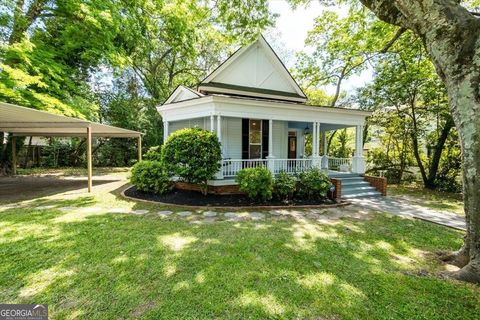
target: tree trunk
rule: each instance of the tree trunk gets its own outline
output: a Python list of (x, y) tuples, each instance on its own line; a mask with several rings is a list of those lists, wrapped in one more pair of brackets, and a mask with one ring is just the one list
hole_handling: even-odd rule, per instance
[(431, 162), (429, 167), (429, 171), (427, 179), (427, 183), (425, 185), (426, 188), (432, 189), (432, 190), (436, 188), (436, 181), (442, 153), (444, 149), (446, 141), (451, 131), (454, 126), (453, 118), (449, 117), (446, 122), (443, 128), (435, 146), (435, 150), (433, 154)]
[(24, 158), (23, 167), (26, 168), (27, 168), (29, 159), (31, 155), (32, 143), (32, 136), (29, 137), (29, 142), (28, 144), (26, 153)]
[(480, 283), (480, 181), (478, 177), (480, 173), (480, 20), (472, 14), (456, 0), (359, 0), (385, 22), (410, 29), (421, 38), (436, 68), (437, 72), (445, 84), (447, 89), (451, 111), (461, 141), (464, 202), (467, 230), (462, 249), (449, 257), (463, 268), (451, 275), (455, 278), (471, 282)]
[(42, 12), (48, 0), (35, 0), (29, 3), (29, 6), (24, 14), (23, 9), (25, 0), (17, 0), (15, 5), (12, 30), (8, 42), (11, 45), (15, 43), (19, 42), (24, 38), (24, 34), (27, 32), (30, 27), (36, 20)]
[(449, 91), (450, 103), (461, 141), (462, 155), (463, 189), (465, 211), (465, 215), (467, 226), (467, 231), (463, 247), (454, 255), (450, 258), (464, 268), (453, 275), (458, 279), (473, 282), (480, 283), (480, 179), (477, 178), (480, 174), (480, 96), (479, 92), (480, 76), (480, 65), (468, 76), (462, 80), (449, 84)]

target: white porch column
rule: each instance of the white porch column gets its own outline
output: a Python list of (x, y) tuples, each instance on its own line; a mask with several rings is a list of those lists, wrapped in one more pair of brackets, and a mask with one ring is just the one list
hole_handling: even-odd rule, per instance
[(317, 146), (318, 142), (317, 131), (317, 123), (315, 122), (313, 122), (312, 137), (312, 157), (314, 157), (318, 156)]
[(268, 149), (267, 164), (268, 168), (272, 173), (273, 175), (275, 172), (275, 164), (273, 152), (273, 120), (271, 119), (269, 119), (269, 129), (268, 134), (269, 132), (268, 141)]
[(316, 167), (321, 167), (321, 160), (319, 156), (319, 139), (320, 127), (320, 123), (316, 122), (314, 122), (312, 142), (313, 146), (313, 148), (312, 165)]
[(168, 121), (164, 121), (163, 124), (163, 142), (165, 143), (168, 137), (169, 133), (169, 125)]
[(323, 154), (321, 162), (322, 162), (322, 169), (328, 170), (328, 157), (327, 150), (328, 146), (327, 137), (326, 138), (327, 131), (326, 131), (322, 134), (323, 148)]
[(219, 142), (221, 143), (222, 139), (221, 124), (221, 116), (219, 113), (217, 116), (217, 131), (216, 131)]
[(365, 161), (363, 155), (363, 125), (357, 125), (356, 127), (355, 138), (355, 151), (354, 156), (352, 159), (352, 171), (356, 173), (363, 174), (365, 173)]
[(213, 132), (214, 130), (214, 117), (213, 113), (210, 117), (210, 131)]
[(273, 157), (273, 120), (270, 119), (269, 122), (269, 132), (268, 149), (268, 155), (269, 157)]
[[(224, 179), (223, 172), (223, 154), (222, 137), (221, 115), (219, 114), (217, 114), (217, 127), (216, 134), (218, 139), (220, 143), (221, 152), (222, 156), (222, 160), (220, 160), (220, 168), (216, 175), (215, 174), (215, 179), (220, 180)], [(212, 132), (214, 130), (213, 125), (214, 121), (213, 120), (213, 114), (211, 117), (211, 128)]]

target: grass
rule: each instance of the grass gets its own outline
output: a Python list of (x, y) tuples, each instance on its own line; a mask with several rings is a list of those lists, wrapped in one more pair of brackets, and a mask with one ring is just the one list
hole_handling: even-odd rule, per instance
[[(36, 168), (27, 168), (29, 169), (19, 168), (17, 170), (17, 175), (29, 176), (36, 175), (49, 175), (72, 176), (87, 176), (87, 169), (82, 167), (64, 167), (52, 168), (38, 167)], [(93, 167), (93, 176), (114, 175), (121, 175), (130, 170), (126, 167)]]
[[(5, 303), (48, 303), (51, 319), (85, 318), (206, 319), (475, 319), (480, 311), (480, 289), (473, 285), (441, 279), (435, 274), (445, 268), (430, 256), (433, 251), (457, 249), (461, 243), (461, 233), (438, 225), (376, 213), (371, 219), (342, 219), (336, 224), (322, 224), (306, 219), (268, 219), (258, 222), (217, 222), (210, 224), (196, 225), (177, 217), (162, 219), (152, 212), (143, 216), (79, 210), (89, 206), (160, 210), (166, 209), (155, 205), (125, 201), (109, 193), (72, 199), (40, 199), (24, 203), (25, 208), (0, 208), (0, 302)], [(66, 213), (57, 209), (35, 210), (38, 205), (74, 206), (80, 208)]]
[(444, 211), (463, 216), (464, 214), (464, 210), (462, 194), (444, 192), (426, 189), (421, 186), (413, 185), (388, 185), (388, 191), (389, 195), (404, 197), (413, 203), (427, 208)]

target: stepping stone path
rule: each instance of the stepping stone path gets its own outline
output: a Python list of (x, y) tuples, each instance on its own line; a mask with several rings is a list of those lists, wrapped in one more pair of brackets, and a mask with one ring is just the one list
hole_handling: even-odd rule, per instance
[(189, 211), (180, 211), (182, 212), (177, 212), (176, 214), (182, 217), (187, 217), (191, 215), (193, 213)]
[(84, 207), (86, 208), (82, 208), (79, 210), (83, 213), (89, 213), (98, 212), (104, 209), (100, 207)]
[(249, 214), (253, 221), (254, 220), (261, 220), (265, 218), (265, 214), (264, 214), (260, 212), (253, 212), (249, 213)]
[(206, 217), (213, 217), (217, 216), (217, 213), (213, 211), (205, 211), (204, 213), (203, 211), (203, 216)]
[(45, 206), (40, 206), (34, 208), (37, 210), (45, 210), (54, 208), (58, 207), (55, 205), (43, 205)]
[(128, 209), (124, 208), (113, 208), (107, 211), (110, 213), (128, 213), (129, 211)]
[(173, 212), (171, 211), (165, 210), (167, 211), (161, 211), (157, 212), (158, 215), (164, 217), (170, 216)]
[(78, 207), (62, 207), (58, 209), (61, 211), (66, 212), (68, 212), (73, 211), (78, 209)]
[(228, 212), (224, 214), (224, 217), (228, 219), (234, 219), (239, 217), (237, 213), (233, 212)]
[(145, 214), (149, 212), (149, 210), (133, 210), (129, 212), (132, 214), (138, 215), (142, 215)]
[(278, 216), (286, 214), (286, 213), (281, 210), (273, 210), (269, 211), (270, 214), (274, 216)]

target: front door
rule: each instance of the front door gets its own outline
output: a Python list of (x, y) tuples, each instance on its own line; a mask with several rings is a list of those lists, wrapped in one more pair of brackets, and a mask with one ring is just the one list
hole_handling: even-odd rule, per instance
[(293, 135), (289, 134), (288, 139), (288, 159), (293, 159), (297, 158), (297, 139), (296, 135)]

